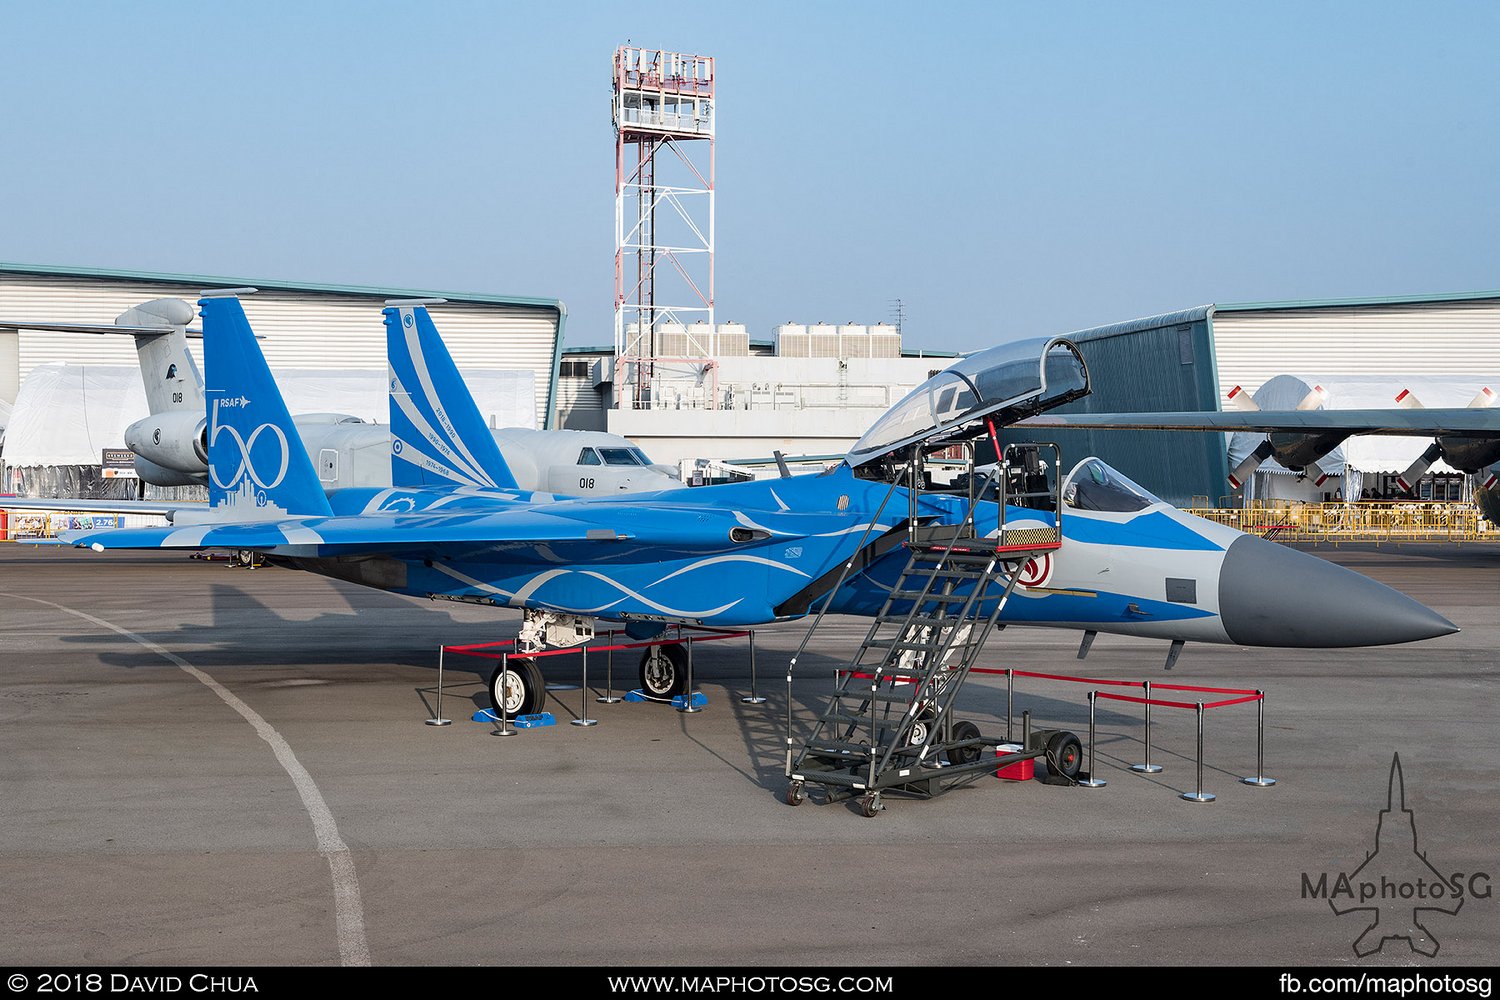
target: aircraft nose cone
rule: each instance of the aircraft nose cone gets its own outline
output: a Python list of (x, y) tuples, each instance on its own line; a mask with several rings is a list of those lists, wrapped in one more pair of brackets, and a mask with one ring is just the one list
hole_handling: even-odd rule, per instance
[(1221, 620), (1230, 639), (1237, 644), (1280, 647), (1349, 647), (1402, 643), (1454, 633), (1460, 630), (1439, 614), (1394, 589), (1329, 561), (1251, 535), (1234, 540), (1226, 552), (1220, 575), (1219, 592)]

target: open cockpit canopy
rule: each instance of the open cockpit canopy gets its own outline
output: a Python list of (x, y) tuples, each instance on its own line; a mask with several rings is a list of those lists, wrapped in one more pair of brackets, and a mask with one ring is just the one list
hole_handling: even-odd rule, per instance
[(1076, 345), (1064, 338), (1036, 338), (993, 347), (966, 357), (928, 379), (888, 410), (856, 443), (846, 457), (851, 466), (859, 466), (920, 442), (954, 440), (980, 430), (978, 422), (986, 417), (1003, 426), (1087, 395), (1089, 388), (1088, 370)]

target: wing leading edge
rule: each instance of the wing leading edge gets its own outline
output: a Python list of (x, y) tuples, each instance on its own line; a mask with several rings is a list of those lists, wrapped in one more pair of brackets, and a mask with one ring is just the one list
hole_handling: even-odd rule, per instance
[(1396, 436), (1500, 436), (1500, 411), (1475, 408), (1392, 409), (1375, 409), (1259, 411), (1185, 411), (1150, 413), (1044, 414), (1016, 422), (1016, 428), (1089, 429), (1132, 429), (1181, 431), (1345, 433)]

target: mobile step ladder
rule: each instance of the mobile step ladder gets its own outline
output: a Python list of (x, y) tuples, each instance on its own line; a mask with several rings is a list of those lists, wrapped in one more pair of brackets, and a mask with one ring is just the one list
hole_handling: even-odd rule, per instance
[[(858, 795), (860, 812), (871, 818), (881, 810), (881, 793), (892, 788), (929, 797), (988, 771), (1050, 754), (1053, 767), (1075, 775), (1080, 758), (1077, 737), (1063, 731), (1028, 731), (1016, 752), (996, 756), (990, 752), (1005, 740), (983, 736), (974, 722), (954, 720), (955, 701), (1029, 560), (1056, 550), (1062, 545), (1059, 454), (1056, 444), (1025, 444), (1004, 448), (1003, 458), (977, 492), (971, 470), (966, 508), (959, 524), (932, 523), (921, 515), (922, 448), (910, 451), (903, 474), (909, 497), (905, 567), (873, 620), (860, 647), (837, 674), (834, 692), (809, 737), (796, 748), (788, 715), (786, 801), (794, 806), (804, 800), (808, 783), (828, 787), (830, 799)], [(994, 493), (993, 533), (981, 531), (976, 523), (990, 493)], [(1048, 516), (1029, 517), (1017, 506), (1051, 510)], [(1050, 452), (1053, 474), (1050, 487), (1042, 455)], [(803, 640), (803, 648), (822, 620), (821, 613)], [(992, 423), (988, 435), (999, 447)]]

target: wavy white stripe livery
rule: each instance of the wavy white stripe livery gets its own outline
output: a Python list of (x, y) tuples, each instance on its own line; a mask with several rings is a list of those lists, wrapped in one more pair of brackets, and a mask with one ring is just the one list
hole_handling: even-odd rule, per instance
[[(435, 562), (433, 568), (480, 591), (503, 597), (510, 601), (531, 600), (536, 591), (550, 581), (576, 572), (599, 580), (619, 590), (622, 594), (664, 614), (687, 618), (708, 618), (722, 613), (742, 602), (740, 598), (717, 608), (697, 610), (678, 609), (653, 601), (610, 578), (594, 571), (548, 570), (532, 578), (515, 593), (511, 593), (471, 577), (451, 567)], [(623, 603), (622, 599), (592, 608), (580, 608), (545, 602), (558, 609), (579, 614), (597, 614)]]
[(793, 532), (786, 532), (763, 525), (753, 520), (741, 512), (736, 511), (732, 513), (737, 521), (743, 526), (767, 532), (774, 536), (790, 536), (812, 538), (826, 538), (839, 537), (862, 531), (868, 528), (879, 528), (883, 532), (892, 526), (881, 522), (865, 522), (834, 531), (807, 535)]
[(440, 398), (434, 387), (421, 345), (415, 322), (408, 326), (406, 319), (414, 313), (411, 309), (403, 309), (401, 322), (409, 357), (429, 404), (447, 432), (453, 446), (463, 457), (470, 467), (469, 471), (477, 475), (483, 485), (498, 486), (483, 470), (483, 466), (468, 449), (448, 416)]
[(577, 571), (578, 573), (598, 579), (613, 586), (628, 596), (662, 613), (687, 618), (708, 618), (722, 613), (741, 603), (743, 599), (738, 599), (714, 609), (692, 611), (674, 608), (655, 602), (602, 574), (589, 570)]
[(746, 562), (760, 564), (787, 571), (806, 578), (810, 578), (810, 574), (780, 562), (763, 557), (743, 554), (734, 554), (703, 559), (675, 571), (649, 585), (648, 589), (680, 575), (705, 566), (730, 562)]

